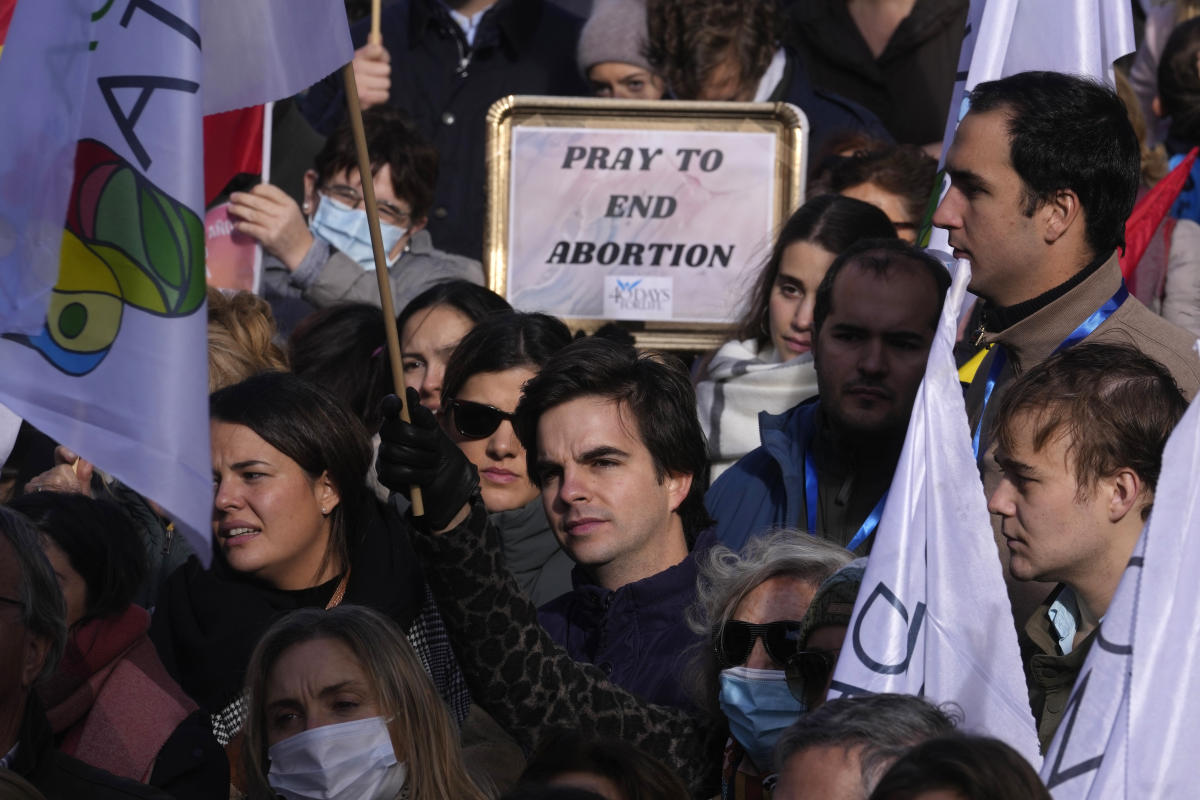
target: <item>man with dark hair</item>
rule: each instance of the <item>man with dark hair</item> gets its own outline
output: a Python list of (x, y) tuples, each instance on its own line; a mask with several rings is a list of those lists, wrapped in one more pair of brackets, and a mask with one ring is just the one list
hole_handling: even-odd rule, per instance
[(773, 527), (797, 527), (848, 547), (857, 554), (868, 554), (904, 439), (950, 280), (941, 262), (901, 240), (865, 240), (846, 250), (832, 264), (818, 288), (814, 308), (814, 359), (820, 395), (779, 415), (760, 414), (762, 444), (719, 477), (705, 500), (717, 524), (717, 539), (736, 550), (749, 538)]
[[(385, 103), (402, 110), (439, 151), (443, 165), (436, 186), (429, 226), (440, 245), (475, 260), (482, 256), (486, 175), (485, 143), (487, 111), (496, 100), (511, 94), (582, 96), (591, 94), (576, 64), (576, 47), (583, 21), (546, 0), (398, 0), (383, 6), (380, 23), (381, 41), (368, 43), (369, 17), (351, 25), (351, 39), (356, 48), (353, 65), (360, 103), (364, 109)], [(318, 132), (328, 135), (346, 116), (346, 103), (340, 70), (310, 88), (298, 102), (301, 112)]]
[[(694, 393), (683, 366), (611, 341), (594, 337), (573, 343), (553, 356), (526, 385), (515, 415), (515, 430), (526, 449), (531, 479), (539, 486), (551, 529), (575, 564), (573, 590), (540, 607), (539, 622), (578, 661), (596, 664), (617, 684), (651, 702), (689, 708), (693, 703), (682, 679), (687, 650), (701, 638), (687, 627), (683, 614), (695, 598), (697, 565), (689, 549), (705, 550), (708, 536), (697, 539), (711, 524), (703, 504), (708, 455), (696, 415)], [(390, 417), (380, 430), (379, 477), (386, 486), (403, 491), (412, 483), (422, 486), (426, 514), (413, 522), (448, 539), (477, 538), (482, 554), (497, 543), (478, 493), (478, 476), (461, 451), (438, 430), (432, 416), (411, 401), (412, 425)]]
[[(237, 230), (255, 237), (264, 246), (262, 294), (270, 303), (280, 331), (286, 335), (313, 310), (346, 303), (381, 304), (373, 252), (368, 231), (355, 143), (349, 122), (343, 122), (327, 140), (304, 177), (305, 196), (301, 208), (279, 188), (267, 183), (231, 195), (231, 214), (238, 219)], [(480, 262), (437, 249), (426, 227), (439, 170), (437, 152), (395, 109), (383, 106), (364, 112), (363, 122), (394, 306), (398, 310), (433, 284), (461, 278), (482, 285), (485, 279)]]
[(776, 747), (775, 760), (780, 767), (778, 782), (772, 795), (775, 800), (864, 800), (893, 763), (916, 744), (954, 732), (956, 720), (947, 713), (920, 697), (895, 694), (876, 694), (835, 699), (804, 715), (783, 733)]
[(88, 765), (55, 749), (52, 731), (35, 688), (38, 683), (54, 674), (67, 642), (66, 607), (54, 572), (42, 551), (35, 528), (24, 517), (6, 508), (0, 508), (0, 769), (12, 770), (34, 786), (48, 800), (140, 798), (167, 798), (154, 787), (123, 779)]
[[(999, 403), (1013, 379), (1059, 350), (1084, 340), (1127, 341), (1165, 366), (1189, 399), (1200, 385), (1200, 364), (1192, 350), (1195, 337), (1151, 312), (1125, 289), (1118, 261), (1125, 221), (1133, 205), (1139, 181), (1139, 146), (1122, 104), (1114, 91), (1088, 79), (1051, 72), (1027, 72), (978, 85), (970, 95), (970, 111), (961, 121), (945, 161), (951, 184), (932, 220), (947, 231), (956, 256), (971, 260), (971, 290), (984, 301), (975, 346), (994, 345), (973, 376), (965, 401), (987, 493), (995, 491), (999, 477), (987, 435)], [(1009, 584), (1018, 620), (1030, 613), (1044, 587), (1022, 590)]]
[(809, 151), (822, 156), (827, 141), (836, 134), (848, 131), (862, 131), (883, 142), (893, 139), (871, 111), (836, 94), (812, 87), (803, 63), (790, 48), (779, 46), (783, 26), (776, 0), (736, 0), (717, 4), (707, 0), (648, 0), (647, 9), (648, 61), (665, 79), (671, 92), (680, 99), (694, 100), (790, 102), (804, 111), (811, 125)]
[(1019, 581), (1053, 581), (1058, 584), (1026, 623), (1021, 640), (1031, 701), (1043, 750), (1048, 746), (1060, 722), (1068, 696), (1149, 515), (1166, 442), (1187, 404), (1168, 370), (1130, 345), (1083, 343), (1060, 352), (1021, 375), (999, 402), (993, 427), (994, 459), (1002, 474), (989, 500), (989, 509), (1000, 517), (1011, 577)]

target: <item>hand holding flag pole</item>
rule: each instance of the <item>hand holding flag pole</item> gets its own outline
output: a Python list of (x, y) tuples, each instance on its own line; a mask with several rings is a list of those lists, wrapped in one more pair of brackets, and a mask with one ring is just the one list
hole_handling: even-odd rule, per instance
[[(357, 89), (352, 62), (344, 65), (342, 70), (348, 107), (348, 114), (355, 142), (361, 180), (361, 189), (368, 220), (385, 328), (388, 354), (394, 382), (393, 389), (402, 402), (400, 418), (405, 422), (411, 422), (402, 378), (403, 372), (397, 325), (392, 299), (389, 275), (382, 241), (372, 178), (371, 164), (365, 137)], [(425, 516), (420, 487), (413, 485), (410, 492), (413, 517)], [(373, 18), (377, 24), (378, 16), (376, 12)], [(374, 3), (377, 13), (379, 3)]]

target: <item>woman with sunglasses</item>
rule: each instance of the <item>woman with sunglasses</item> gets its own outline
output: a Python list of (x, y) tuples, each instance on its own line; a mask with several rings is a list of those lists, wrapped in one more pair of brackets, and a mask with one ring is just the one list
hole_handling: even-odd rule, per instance
[(693, 626), (711, 631), (713, 647), (706, 659), (704, 673), (709, 682), (709, 697), (716, 697), (720, 714), (728, 721), (730, 737), (726, 744), (722, 776), (723, 798), (756, 797), (764, 777), (773, 771), (771, 755), (780, 733), (808, 709), (792, 692), (785, 670), (800, 652), (800, 637), (811, 603), (821, 583), (850, 561), (850, 553), (832, 543), (796, 531), (780, 530), (751, 540), (738, 554), (720, 545), (712, 550), (698, 585), (697, 609), (703, 612), (694, 616)]
[(500, 534), (506, 563), (524, 592), (539, 606), (570, 590), (572, 563), (550, 529), (538, 489), (529, 479), (525, 449), (517, 438), (511, 422), (524, 384), (536, 374), (549, 357), (572, 341), (569, 331), (561, 321), (545, 314), (511, 312), (483, 320), (462, 338), (448, 362), (441, 393), (443, 428), (478, 471), (483, 502)]
[[(304, 177), (304, 203), (300, 206), (282, 189), (266, 183), (230, 195), (229, 212), (236, 230), (263, 245), (263, 295), (271, 304), (280, 329), (285, 335), (311, 310), (342, 302), (379, 303), (375, 266), (355, 145), (348, 121), (327, 140)], [(482, 285), (485, 280), (480, 262), (437, 250), (425, 228), (438, 172), (437, 152), (408, 123), (402, 113), (388, 106), (376, 106), (362, 114), (382, 237), (396, 309), (436, 282), (460, 278)]]

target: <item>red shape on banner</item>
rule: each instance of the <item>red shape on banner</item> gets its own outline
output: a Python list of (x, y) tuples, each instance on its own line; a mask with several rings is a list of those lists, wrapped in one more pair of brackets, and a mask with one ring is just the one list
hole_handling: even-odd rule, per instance
[(205, 116), (203, 120), (204, 152), (205, 205), (211, 204), (233, 177), (240, 173), (262, 174), (262, 162), (264, 106), (258, 105), (223, 113)]
[(1189, 154), (1169, 173), (1138, 201), (1126, 222), (1125, 231), (1125, 247), (1120, 259), (1121, 272), (1126, 281), (1130, 282), (1156, 231), (1185, 186), (1200, 148), (1193, 148)]

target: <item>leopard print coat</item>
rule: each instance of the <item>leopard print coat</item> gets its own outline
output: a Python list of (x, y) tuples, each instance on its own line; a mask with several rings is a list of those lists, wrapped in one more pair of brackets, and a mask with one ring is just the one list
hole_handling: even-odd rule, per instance
[(474, 499), (469, 517), (459, 526), (439, 536), (417, 533), (413, 544), (422, 557), (425, 571), (474, 701), (495, 718), (528, 753), (560, 731), (576, 732), (588, 738), (608, 737), (625, 740), (668, 765), (684, 779), (695, 797), (711, 797), (719, 792), (721, 759), (726, 727), (702, 715), (648, 703), (608, 680), (598, 666), (574, 661), (538, 624), (536, 608), (520, 590), (504, 565), (499, 537), (478, 497)]

